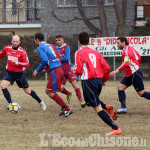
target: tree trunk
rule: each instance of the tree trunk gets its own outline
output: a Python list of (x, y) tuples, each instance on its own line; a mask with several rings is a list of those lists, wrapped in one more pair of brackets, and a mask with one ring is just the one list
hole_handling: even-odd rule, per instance
[(126, 8), (127, 0), (123, 0), (122, 3), (122, 5), (125, 5), (121, 7), (121, 5), (120, 0), (114, 0), (114, 7), (117, 19), (117, 25), (116, 32), (116, 36), (124, 36), (125, 28), (125, 18)]
[(103, 0), (98, 0), (98, 5), (99, 3), (98, 7), (99, 11), (100, 25), (101, 29), (102, 37), (109, 37), (107, 23), (107, 19), (106, 14), (104, 8), (104, 4)]

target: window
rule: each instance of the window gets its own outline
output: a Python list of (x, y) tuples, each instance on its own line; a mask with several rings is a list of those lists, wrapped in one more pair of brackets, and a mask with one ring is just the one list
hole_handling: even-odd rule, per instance
[(141, 6), (137, 6), (137, 18), (143, 18), (144, 16), (144, 9), (143, 8), (145, 7)]
[[(75, 6), (76, 8), (77, 4), (77, 0), (57, 0), (57, 6), (60, 7), (68, 7)], [(81, 1), (84, 7), (85, 6), (96, 6), (98, 4), (97, 0), (81, 0)]]
[(17, 5), (16, 0), (12, 0), (12, 15), (16, 15), (17, 13)]
[(40, 0), (27, 0), (27, 20), (40, 20), (40, 10), (41, 4)]
[(107, 5), (112, 5), (114, 2), (114, 0), (104, 0), (104, 4)]

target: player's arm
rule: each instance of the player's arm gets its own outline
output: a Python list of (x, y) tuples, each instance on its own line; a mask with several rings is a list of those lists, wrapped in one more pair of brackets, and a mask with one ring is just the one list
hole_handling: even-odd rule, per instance
[(129, 56), (125, 56), (123, 62), (120, 67), (119, 66), (116, 70), (117, 73), (122, 71), (123, 70), (127, 67), (129, 66), (131, 60)]
[(67, 63), (70, 59), (70, 48), (71, 47), (67, 46), (65, 53), (63, 57), (60, 57), (61, 62), (66, 62), (67, 60)]
[(36, 70), (37, 73), (42, 71), (47, 64), (48, 62), (48, 58), (46, 53), (42, 48), (38, 48), (38, 52), (41, 58), (41, 62), (39, 66)]
[(103, 74), (103, 79), (102, 77), (103, 82), (106, 82), (109, 78), (110, 68), (108, 64), (104, 58), (102, 57), (101, 61), (102, 60)]
[(125, 68), (129, 66), (131, 60), (129, 56), (125, 56), (122, 64), (121, 63), (121, 67), (120, 65), (116, 70), (111, 72), (110, 75), (110, 77), (112, 77), (116, 74), (120, 72), (125, 69)]
[(0, 53), (0, 58), (1, 60), (6, 53), (6, 48), (4, 47)]
[(84, 62), (82, 57), (78, 55), (77, 51), (75, 54), (75, 63), (74, 72), (76, 76), (82, 75), (83, 71), (83, 66)]

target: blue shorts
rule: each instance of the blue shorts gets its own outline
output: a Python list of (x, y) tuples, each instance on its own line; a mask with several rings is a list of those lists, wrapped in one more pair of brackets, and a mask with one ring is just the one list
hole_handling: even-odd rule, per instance
[(99, 96), (101, 92), (103, 83), (102, 79), (98, 78), (96, 79), (82, 80), (82, 86), (84, 98), (88, 106), (95, 107), (99, 106), (101, 103), (100, 98), (99, 100)]
[(2, 79), (2, 80), (6, 80), (10, 82), (12, 86), (15, 81), (16, 81), (17, 84), (19, 88), (28, 88), (29, 86), (28, 81), (27, 83), (27, 79), (25, 73), (26, 72), (12, 72), (7, 70), (4, 75)]
[(128, 87), (132, 85), (133, 85), (134, 89), (138, 92), (142, 91), (143, 90), (144, 90), (143, 75), (142, 71), (139, 69), (137, 71), (130, 76), (128, 77), (124, 77), (121, 81), (120, 83), (127, 86)]

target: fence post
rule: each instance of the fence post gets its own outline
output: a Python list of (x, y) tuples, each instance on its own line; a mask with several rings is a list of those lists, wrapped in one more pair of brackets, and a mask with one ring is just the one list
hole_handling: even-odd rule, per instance
[[(47, 33), (44, 33), (44, 37), (46, 43), (47, 41)], [(45, 74), (45, 80), (48, 80), (48, 76), (46, 71)]]
[[(116, 57), (114, 55), (113, 60), (113, 69), (116, 70)], [(114, 75), (114, 81), (116, 81), (116, 75)], [(113, 32), (113, 37), (115, 37), (115, 32)]]

